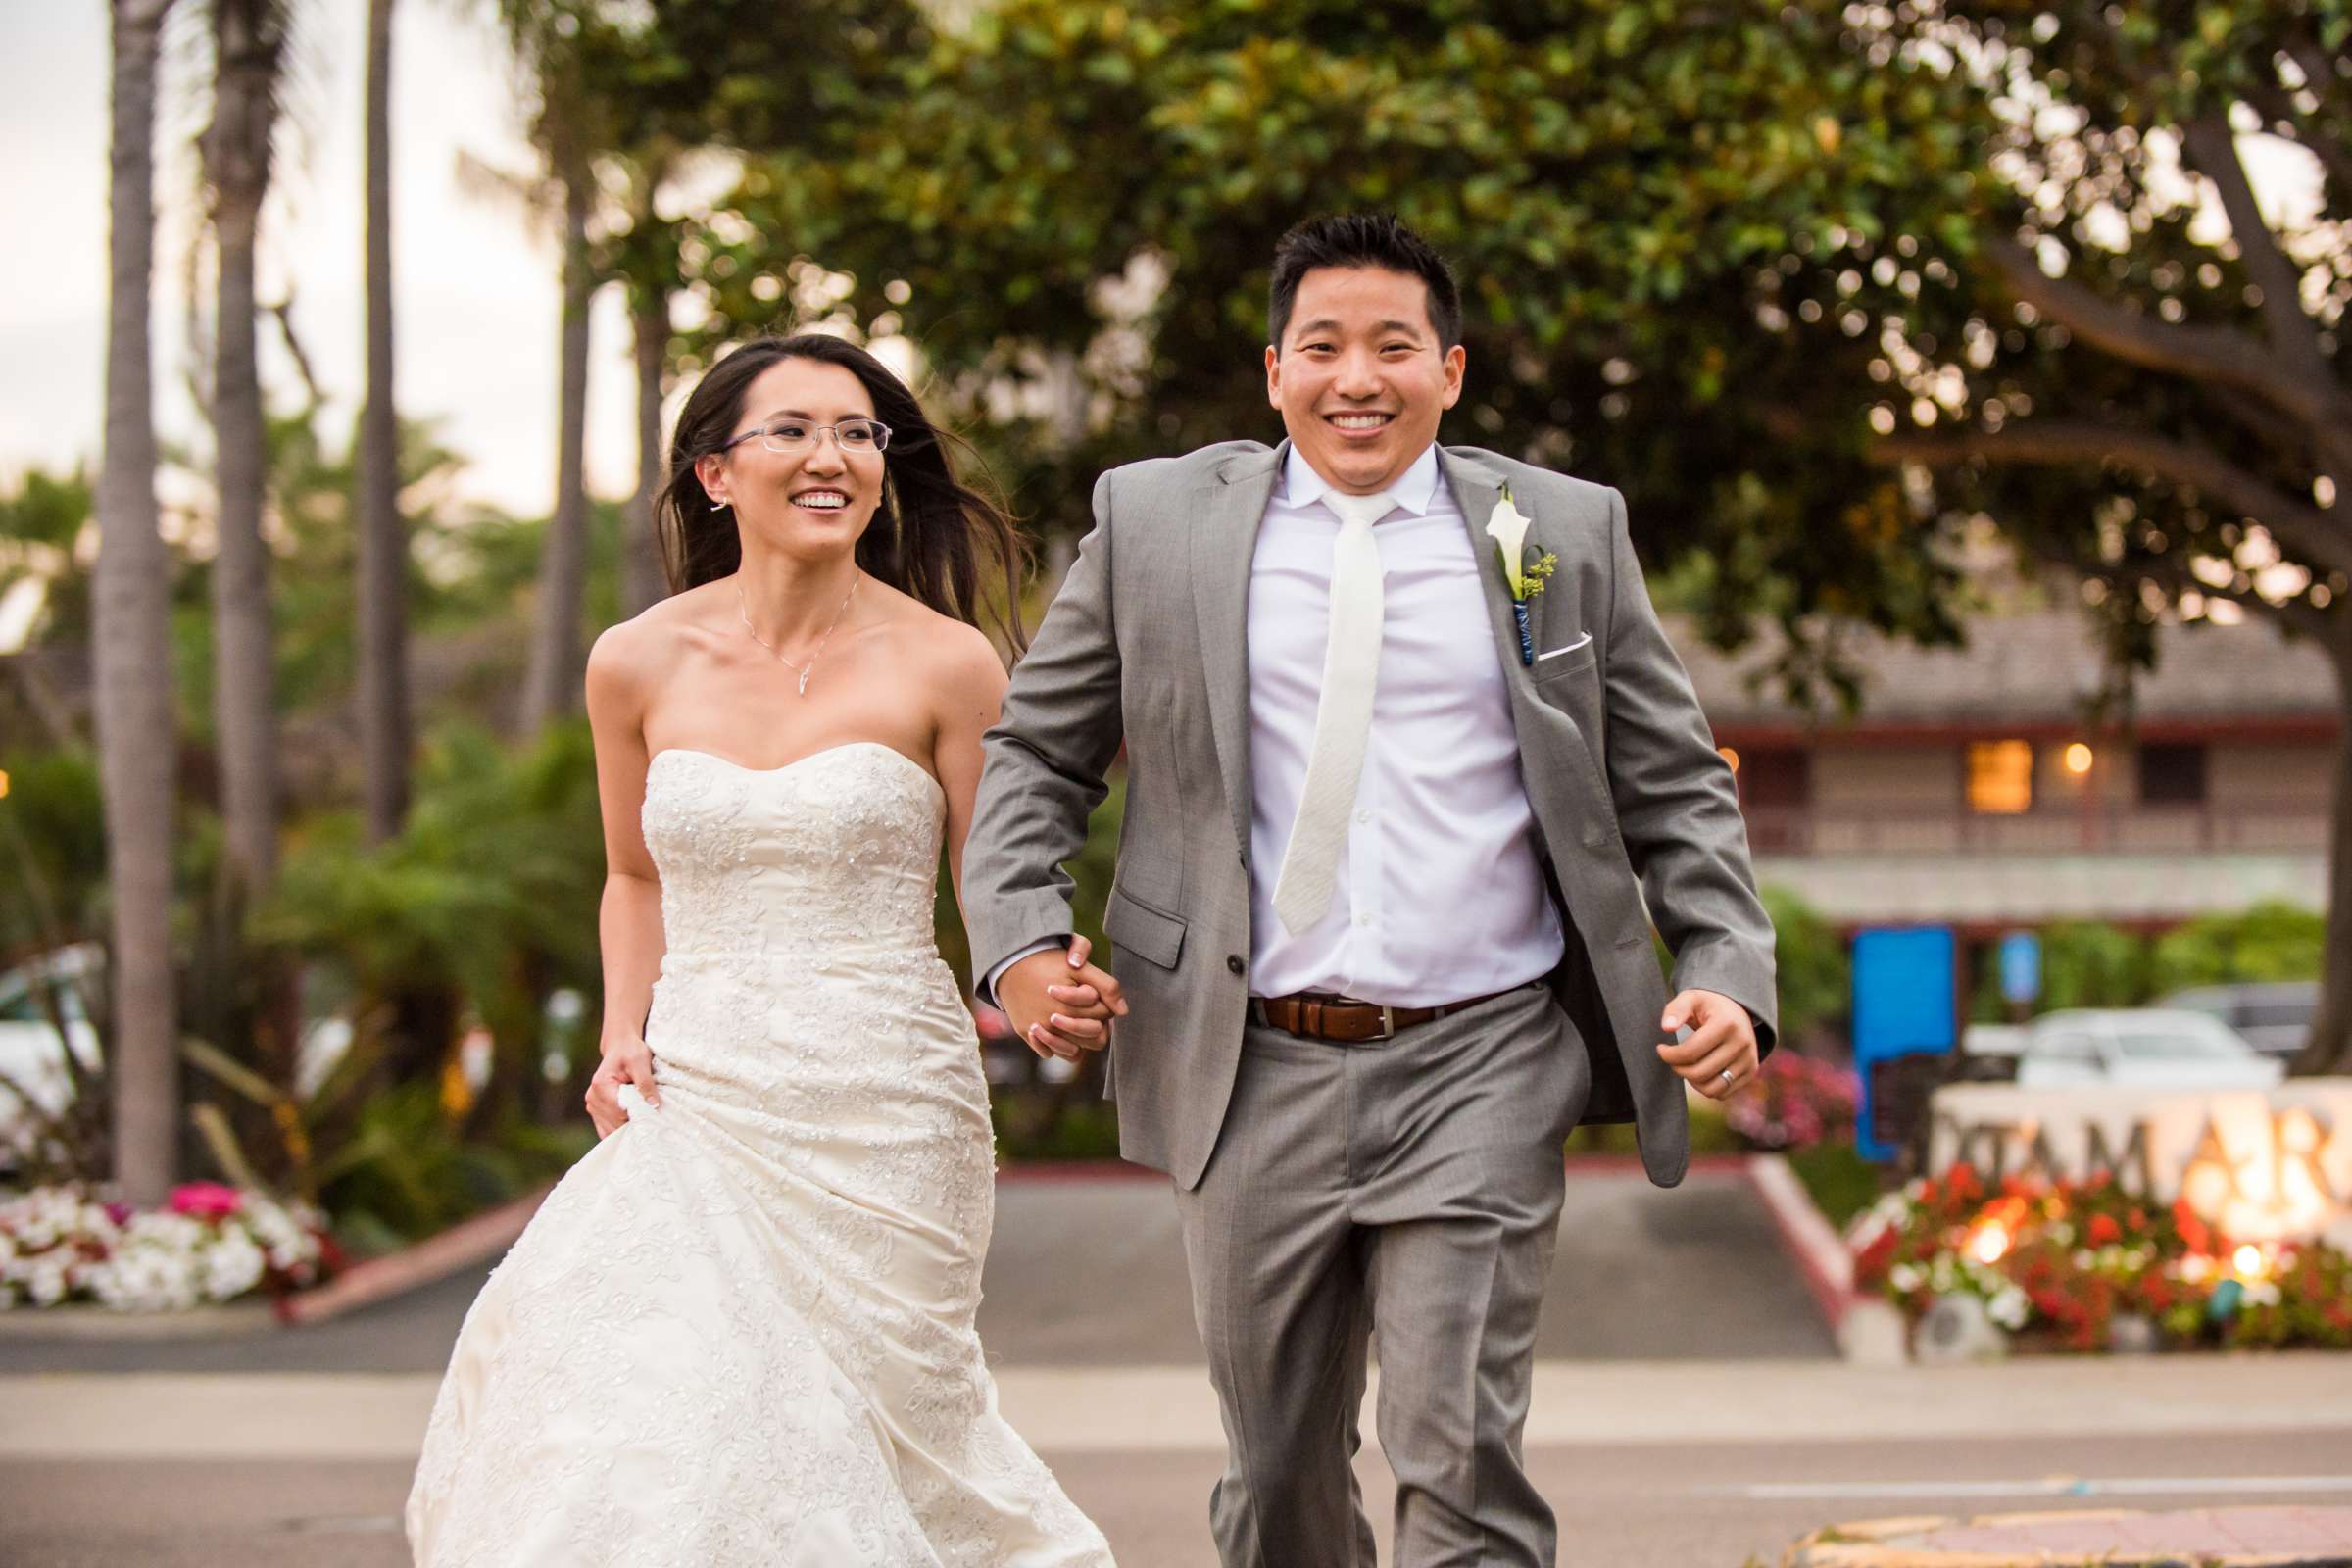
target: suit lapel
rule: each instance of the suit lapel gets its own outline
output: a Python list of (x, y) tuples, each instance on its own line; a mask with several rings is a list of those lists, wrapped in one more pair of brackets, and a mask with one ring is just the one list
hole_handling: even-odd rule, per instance
[(1439, 447), (1441, 469), (1451, 489), (1469, 535), (1506, 680), (1518, 688), (1526, 683), (1527, 671), (1522, 660), (1512, 602), (1495, 542), (1485, 534), (1486, 523), (1501, 497), (1501, 480), (1477, 459)]
[(1287, 440), (1269, 452), (1241, 454), (1223, 465), (1203, 502), (1203, 514), (1191, 527), (1193, 589), (1209, 713), (1222, 777), (1240, 849), (1246, 852), (1250, 840), (1251, 789), (1249, 746), (1247, 627), (1250, 579), (1258, 528), (1289, 449)]

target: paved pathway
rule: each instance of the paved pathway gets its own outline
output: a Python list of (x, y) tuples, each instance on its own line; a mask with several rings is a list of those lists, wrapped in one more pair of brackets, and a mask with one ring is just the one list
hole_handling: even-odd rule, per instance
[[(2147, 1506), (2313, 1501), (2293, 1487), (2332, 1482), (2320, 1501), (2352, 1503), (2352, 1427), (2327, 1433), (2245, 1430), (2134, 1437), (1824, 1441), (1811, 1435), (1757, 1437), (1740, 1442), (1544, 1445), (1529, 1449), (1530, 1471), (1561, 1521), (1560, 1568), (1778, 1568), (1789, 1544), (1828, 1521), (1874, 1510), (1851, 1500), (1855, 1487), (1877, 1486), (1915, 1499), (1896, 1506), (1936, 1513), (2049, 1505), (2037, 1490), (2058, 1482), (2135, 1485)], [(408, 1568), (396, 1521), (410, 1480), (407, 1460), (0, 1460), (0, 1562), (15, 1568)], [(1206, 1498), (1220, 1463), (1214, 1450), (1191, 1447), (1158, 1452), (1047, 1451), (1075, 1499), (1105, 1529), (1123, 1568), (1216, 1568), (1206, 1530)], [(1366, 1499), (1385, 1544), (1392, 1494), (1383, 1465), (1365, 1463)], [(2148, 1486), (2169, 1487), (2160, 1503), (2145, 1497)]]

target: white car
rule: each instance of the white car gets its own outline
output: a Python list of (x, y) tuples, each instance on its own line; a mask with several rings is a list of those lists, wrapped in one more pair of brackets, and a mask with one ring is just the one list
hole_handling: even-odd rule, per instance
[[(71, 1102), (74, 1089), (64, 1054), (69, 1046), (84, 1067), (97, 1067), (100, 1044), (83, 1008), (80, 987), (96, 979), (99, 950), (88, 947), (66, 949), (0, 975), (0, 1170), (15, 1164), (25, 1152), (38, 1121), (23, 1101), (27, 1096), (41, 1112), (53, 1115)], [(52, 990), (66, 1021), (66, 1038), (61, 1040), (46, 998)]]
[(2138, 1008), (2134, 1009), (2065, 1009), (2040, 1016), (2028, 1025), (2017, 1058), (2016, 1083), (2026, 1087), (2068, 1087), (2102, 1084), (2157, 1089), (2267, 1089), (2283, 1079), (2284, 1062), (2258, 1053), (2241, 1037), (2208, 1014), (2183, 1009)]

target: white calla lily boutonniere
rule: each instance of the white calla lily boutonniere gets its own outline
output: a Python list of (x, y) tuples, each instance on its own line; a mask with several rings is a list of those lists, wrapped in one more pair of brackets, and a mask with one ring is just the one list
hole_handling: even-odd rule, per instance
[(1556, 566), (1556, 556), (1548, 552), (1529, 561), (1525, 538), (1532, 519), (1518, 510), (1507, 484), (1489, 517), (1485, 532), (1496, 542), (1501, 567), (1510, 592), (1523, 665), (1533, 665), (1535, 656), (1529, 603), (1542, 592)]

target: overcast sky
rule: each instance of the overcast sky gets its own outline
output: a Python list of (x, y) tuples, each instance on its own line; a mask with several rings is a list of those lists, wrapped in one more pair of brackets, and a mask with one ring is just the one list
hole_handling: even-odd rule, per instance
[[(532, 167), (510, 73), (485, 4), (416, 0), (398, 8), (394, 62), (396, 321), (400, 406), (406, 416), (440, 420), (443, 438), (470, 460), (465, 492), (519, 513), (545, 513), (553, 503), (558, 309), (555, 242), (505, 205), (462, 191), (457, 172), (460, 151), (517, 172)], [(89, 0), (0, 0), (0, 486), (29, 466), (64, 467), (97, 458), (102, 419), (107, 227), (108, 45), (106, 8)], [(297, 329), (341, 421), (354, 414), (364, 375), (363, 232), (365, 6), (360, 0), (312, 0), (298, 8), (303, 33), (287, 157), (264, 234), (262, 299), (283, 299), (291, 270)], [(157, 149), (159, 205), (165, 218), (157, 257), (155, 341), (159, 419), (166, 439), (198, 445), (205, 432), (186, 388), (185, 269), (194, 209), (193, 136), (203, 109), (184, 58), (169, 62)], [(633, 388), (622, 307), (608, 290), (596, 316), (588, 462), (592, 489), (620, 496), (634, 485)], [(265, 381), (284, 408), (300, 383), (270, 330), (265, 332)]]

